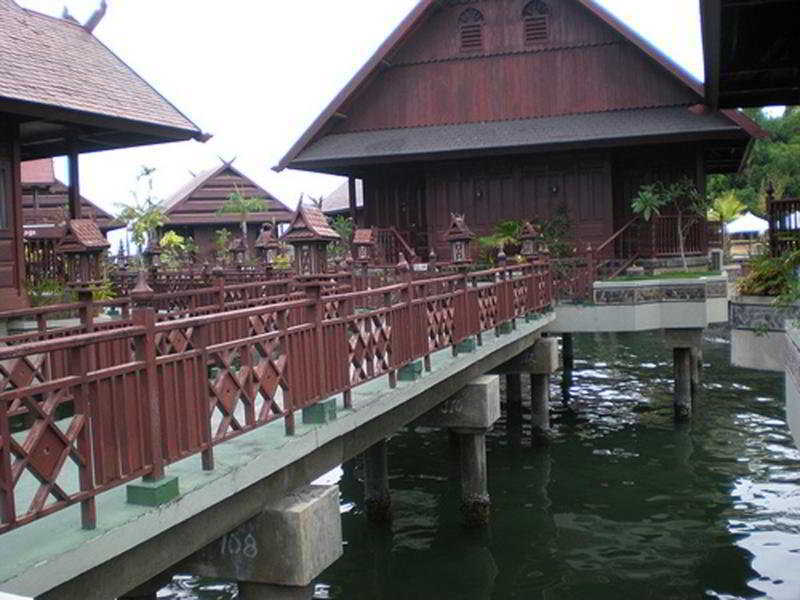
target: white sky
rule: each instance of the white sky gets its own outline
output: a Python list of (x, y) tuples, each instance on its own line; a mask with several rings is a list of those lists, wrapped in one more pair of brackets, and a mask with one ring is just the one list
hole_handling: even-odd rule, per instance
[[(288, 171), (278, 174), (270, 170), (415, 4), (417, 0), (289, 0), (108, 0), (110, 10), (94, 34), (214, 138), (206, 144), (190, 142), (85, 155), (81, 159), (81, 182), (83, 194), (107, 210), (117, 213), (116, 204), (128, 201), (141, 165), (156, 167), (155, 193), (163, 199), (187, 181), (190, 170), (196, 172), (218, 164), (218, 155), (226, 159), (237, 157), (236, 166), (293, 208), (302, 192), (317, 196), (330, 194), (342, 181), (334, 177)], [(701, 80), (703, 72), (698, 0), (599, 0), (606, 7)], [(64, 4), (77, 19), (84, 22), (99, 4), (99, 0), (16, 0), (25, 7), (60, 17)], [(60, 159), (58, 171), (65, 178), (65, 167)]]

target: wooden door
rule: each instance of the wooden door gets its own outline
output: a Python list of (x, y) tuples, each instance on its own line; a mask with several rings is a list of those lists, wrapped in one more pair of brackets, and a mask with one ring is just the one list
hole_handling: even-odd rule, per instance
[(0, 310), (18, 307), (21, 302), (19, 274), (19, 258), (18, 254), (19, 240), (15, 239), (15, 225), (14, 184), (15, 178), (11, 153), (7, 148), (5, 153), (0, 148)]

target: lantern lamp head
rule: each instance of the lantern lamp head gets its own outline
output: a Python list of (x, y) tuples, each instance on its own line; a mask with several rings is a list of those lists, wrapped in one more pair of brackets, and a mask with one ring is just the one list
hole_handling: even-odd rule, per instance
[(327, 248), (330, 242), (341, 240), (339, 234), (331, 228), (325, 216), (321, 210), (315, 207), (301, 205), (296, 212), (288, 229), (284, 234), (282, 239), (293, 246), (295, 257), (295, 267), (298, 278), (308, 280), (317, 280), (324, 275), (327, 269)]
[(474, 233), (466, 226), (464, 215), (451, 214), (451, 224), (445, 236), (445, 238), (450, 245), (452, 262), (457, 265), (470, 263), (471, 259), (470, 245), (475, 236)]
[(355, 254), (355, 261), (361, 264), (368, 264), (373, 258), (375, 242), (375, 231), (371, 228), (369, 229), (358, 229), (354, 232), (353, 243)]
[(522, 245), (521, 252), (522, 256), (529, 260), (535, 260), (542, 251), (542, 237), (540, 232), (531, 222), (526, 222), (523, 226), (520, 237)]

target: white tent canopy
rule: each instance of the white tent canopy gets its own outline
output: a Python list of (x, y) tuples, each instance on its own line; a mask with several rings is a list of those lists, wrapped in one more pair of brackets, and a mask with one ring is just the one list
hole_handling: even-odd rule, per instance
[(767, 221), (756, 216), (748, 212), (725, 226), (728, 234), (756, 233), (760, 235), (768, 231), (769, 226)]

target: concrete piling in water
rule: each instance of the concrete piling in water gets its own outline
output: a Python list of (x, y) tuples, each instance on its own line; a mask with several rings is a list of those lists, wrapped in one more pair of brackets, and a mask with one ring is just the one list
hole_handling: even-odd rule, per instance
[(522, 423), (522, 382), (520, 373), (510, 373), (506, 375), (506, 407), (507, 427), (511, 430), (519, 428)]
[(365, 507), (368, 520), (375, 524), (385, 525), (392, 521), (392, 512), (388, 470), (388, 445), (386, 440), (382, 440), (368, 449), (363, 455), (364, 465), (364, 481)]
[(550, 392), (549, 375), (543, 374), (531, 374), (531, 415), (532, 437), (534, 441), (545, 441), (550, 431), (550, 419), (549, 406)]
[(701, 386), (700, 368), (701, 364), (703, 329), (669, 329), (664, 331), (667, 345), (673, 350), (674, 374), (674, 397), (673, 401), (676, 421), (680, 422), (690, 420), (695, 406), (695, 402), (699, 397)]
[(564, 333), (562, 336), (562, 344), (563, 366), (564, 371), (571, 373), (574, 369), (574, 345), (573, 334), (569, 333)]
[(488, 483), (486, 449), (486, 430), (480, 429), (457, 429), (460, 439), (460, 465), (462, 504), (462, 509), (466, 526), (472, 528), (483, 527), (489, 523), (491, 508), (491, 503), (488, 488)]
[(307, 486), (266, 507), (261, 515), (245, 523), (194, 555), (177, 568), (181, 571), (204, 577), (237, 581), (239, 585), (239, 599), (244, 600), (275, 598), (293, 600), (305, 600), (313, 597), (313, 580), (342, 556), (342, 534), (339, 504), (339, 491), (337, 486)]
[(458, 393), (419, 419), (418, 424), (425, 426), (451, 429), (458, 436), (459, 442), (458, 462), (461, 484), (462, 507), (466, 526), (473, 528), (482, 527), (488, 524), (491, 504), (488, 489), (488, 478), (486, 456), (486, 434), (500, 417), (500, 409), (499, 376), (489, 375), (475, 379)]

